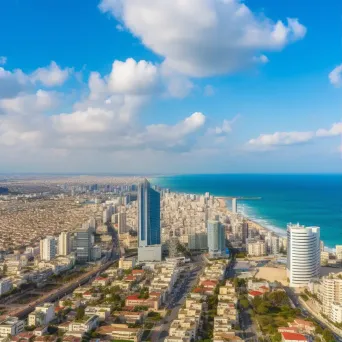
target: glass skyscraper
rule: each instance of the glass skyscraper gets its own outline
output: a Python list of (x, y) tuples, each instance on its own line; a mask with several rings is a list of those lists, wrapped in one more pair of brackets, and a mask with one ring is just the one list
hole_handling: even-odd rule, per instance
[(208, 246), (209, 254), (214, 257), (217, 256), (221, 256), (225, 255), (225, 226), (221, 225), (219, 221), (213, 220), (208, 220), (207, 226), (208, 242)]
[(154, 245), (161, 245), (160, 213), (160, 193), (151, 188), (150, 184), (146, 179), (141, 183), (139, 184), (138, 191), (138, 212), (139, 234), (139, 247), (144, 247)]

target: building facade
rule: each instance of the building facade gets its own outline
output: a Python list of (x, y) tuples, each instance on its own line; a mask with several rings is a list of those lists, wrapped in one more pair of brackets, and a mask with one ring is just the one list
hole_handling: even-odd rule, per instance
[(47, 236), (47, 237), (41, 240), (40, 243), (40, 254), (41, 260), (44, 260), (49, 261), (55, 258), (56, 254), (56, 239), (52, 236)]
[(214, 257), (218, 256), (222, 256), (225, 255), (225, 226), (221, 225), (219, 221), (215, 220), (208, 220), (207, 226), (208, 242), (208, 249), (210, 256)]
[(290, 280), (290, 286), (297, 287), (307, 286), (311, 279), (319, 277), (320, 273), (320, 227), (307, 227), (297, 224), (296, 225), (288, 224), (287, 231), (287, 273)]
[(76, 230), (74, 237), (74, 245), (76, 253), (76, 260), (78, 263), (82, 263), (89, 262), (91, 258), (91, 250), (92, 244), (90, 231), (89, 227), (86, 229), (80, 229)]
[(65, 231), (64, 231), (60, 233), (58, 240), (58, 254), (61, 255), (65, 256), (69, 254), (70, 254), (71, 250), (70, 237), (70, 233)]

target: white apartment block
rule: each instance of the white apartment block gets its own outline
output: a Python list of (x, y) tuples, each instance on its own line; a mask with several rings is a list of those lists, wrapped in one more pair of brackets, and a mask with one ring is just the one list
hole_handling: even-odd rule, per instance
[(342, 260), (342, 245), (336, 245), (336, 257), (338, 260)]
[(56, 255), (56, 241), (54, 237), (52, 236), (48, 236), (44, 239), (40, 240), (40, 254), (41, 260), (46, 260), (48, 261), (53, 259)]
[(8, 337), (8, 335), (14, 336), (23, 331), (24, 329), (25, 322), (21, 320), (20, 320), (16, 317), (7, 317), (5, 320), (0, 322), (0, 337)]
[(333, 303), (338, 304), (336, 305), (342, 304), (342, 278), (335, 274), (331, 273), (327, 276), (322, 278), (321, 286), (320, 286), (322, 302), (323, 302), (323, 313), (330, 317)]
[(319, 277), (320, 273), (320, 227), (306, 227), (298, 224), (294, 225), (290, 223), (287, 228), (287, 237), (288, 241), (287, 246), (287, 273), (290, 280), (290, 286), (297, 287), (307, 286), (312, 279)]
[(266, 255), (266, 245), (265, 241), (260, 240), (248, 239), (247, 242), (247, 254), (251, 256), (257, 256), (255, 257)]
[(70, 234), (69, 232), (61, 232), (58, 239), (58, 254), (64, 256), (68, 255), (71, 251)]
[(337, 323), (341, 323), (342, 321), (342, 304), (338, 303), (334, 303), (331, 305), (331, 309), (329, 317), (332, 322)]
[(55, 308), (53, 304), (51, 303), (45, 303), (41, 306), (36, 306), (35, 311), (28, 315), (28, 325), (32, 326), (33, 325), (38, 326), (42, 326), (46, 325), (50, 322), (55, 318), (55, 314), (54, 310)]

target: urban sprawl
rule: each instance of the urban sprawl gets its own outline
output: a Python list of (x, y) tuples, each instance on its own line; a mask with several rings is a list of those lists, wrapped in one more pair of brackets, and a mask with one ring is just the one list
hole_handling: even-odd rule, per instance
[(245, 217), (238, 210), (239, 198), (216, 197), (209, 193), (200, 195), (177, 193), (151, 185), (147, 179), (138, 177), (115, 177), (72, 176), (68, 177), (10, 177), (0, 180), (0, 342), (15, 341), (117, 341), (214, 342), (237, 341), (280, 341), (287, 342), (310, 341), (342, 341), (342, 245), (328, 251), (320, 239), (320, 228), (288, 223), (286, 236), (280, 236)]

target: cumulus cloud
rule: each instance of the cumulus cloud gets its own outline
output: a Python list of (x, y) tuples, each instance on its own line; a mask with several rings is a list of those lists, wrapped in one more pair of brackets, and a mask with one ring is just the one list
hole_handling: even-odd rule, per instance
[(59, 94), (55, 92), (50, 92), (42, 90), (38, 90), (35, 94), (21, 94), (12, 98), (0, 99), (0, 112), (1, 114), (1, 108), (4, 113), (32, 114), (38, 112), (42, 112), (50, 109), (54, 107), (58, 104), (59, 100)]
[(16, 96), (20, 92), (27, 88), (29, 81), (28, 76), (19, 69), (13, 71), (13, 72), (3, 69), (5, 68), (0, 67), (0, 98), (8, 98)]
[(259, 135), (259, 137), (249, 140), (246, 147), (254, 148), (267, 149), (281, 146), (301, 144), (306, 143), (318, 138), (338, 136), (342, 134), (342, 122), (337, 122), (339, 123), (334, 123), (330, 129), (325, 129), (321, 128), (316, 131), (300, 132), (276, 132), (272, 134), (263, 134)]
[(118, 61), (114, 61), (108, 82), (109, 88), (113, 93), (138, 94), (144, 94), (156, 91), (160, 85), (160, 77), (158, 68), (151, 63), (144, 60), (137, 62), (133, 58), (129, 58), (124, 62)]
[(7, 62), (7, 57), (5, 56), (0, 56), (0, 65), (5, 65)]
[(321, 129), (317, 130), (316, 135), (316, 136), (321, 137), (325, 137), (342, 135), (342, 122), (337, 122), (339, 123), (334, 123), (330, 129)]
[(39, 82), (48, 87), (58, 86), (62, 85), (66, 81), (73, 71), (73, 69), (72, 68), (68, 68), (62, 69), (62, 68), (58, 66), (56, 62), (52, 61), (49, 66), (41, 68), (39, 68), (36, 70), (30, 75), (30, 79), (34, 82)]
[[(225, 135), (231, 133), (233, 124), (239, 119), (240, 115), (241, 114), (239, 114), (234, 117), (234, 118), (230, 120), (224, 119), (221, 125), (213, 128), (209, 128), (208, 130), (208, 134), (219, 135)], [(223, 136), (222, 139), (218, 139), (217, 142), (223, 141)]]
[(223, 74), (235, 71), (251, 63), (253, 57), (264, 51), (281, 50), (287, 45), (304, 37), (307, 29), (295, 18), (288, 18), (286, 23), (279, 20), (275, 22), (265, 16), (255, 15), (241, 0), (191, 0), (183, 1), (167, 0), (163, 1), (155, 0), (142, 1), (138, 0), (101, 0), (100, 9), (104, 12), (109, 12), (124, 24), (127, 29), (134, 35), (140, 38), (143, 44), (157, 54), (163, 56), (167, 65), (181, 73), (192, 76), (199, 77)]
[(342, 64), (336, 67), (329, 73), (329, 77), (330, 83), (337, 87), (340, 87), (342, 84)]
[(251, 146), (277, 146), (288, 145), (299, 144), (304, 143), (310, 141), (314, 137), (314, 133), (310, 132), (276, 132), (272, 134), (262, 134), (257, 138), (249, 140), (248, 144)]

